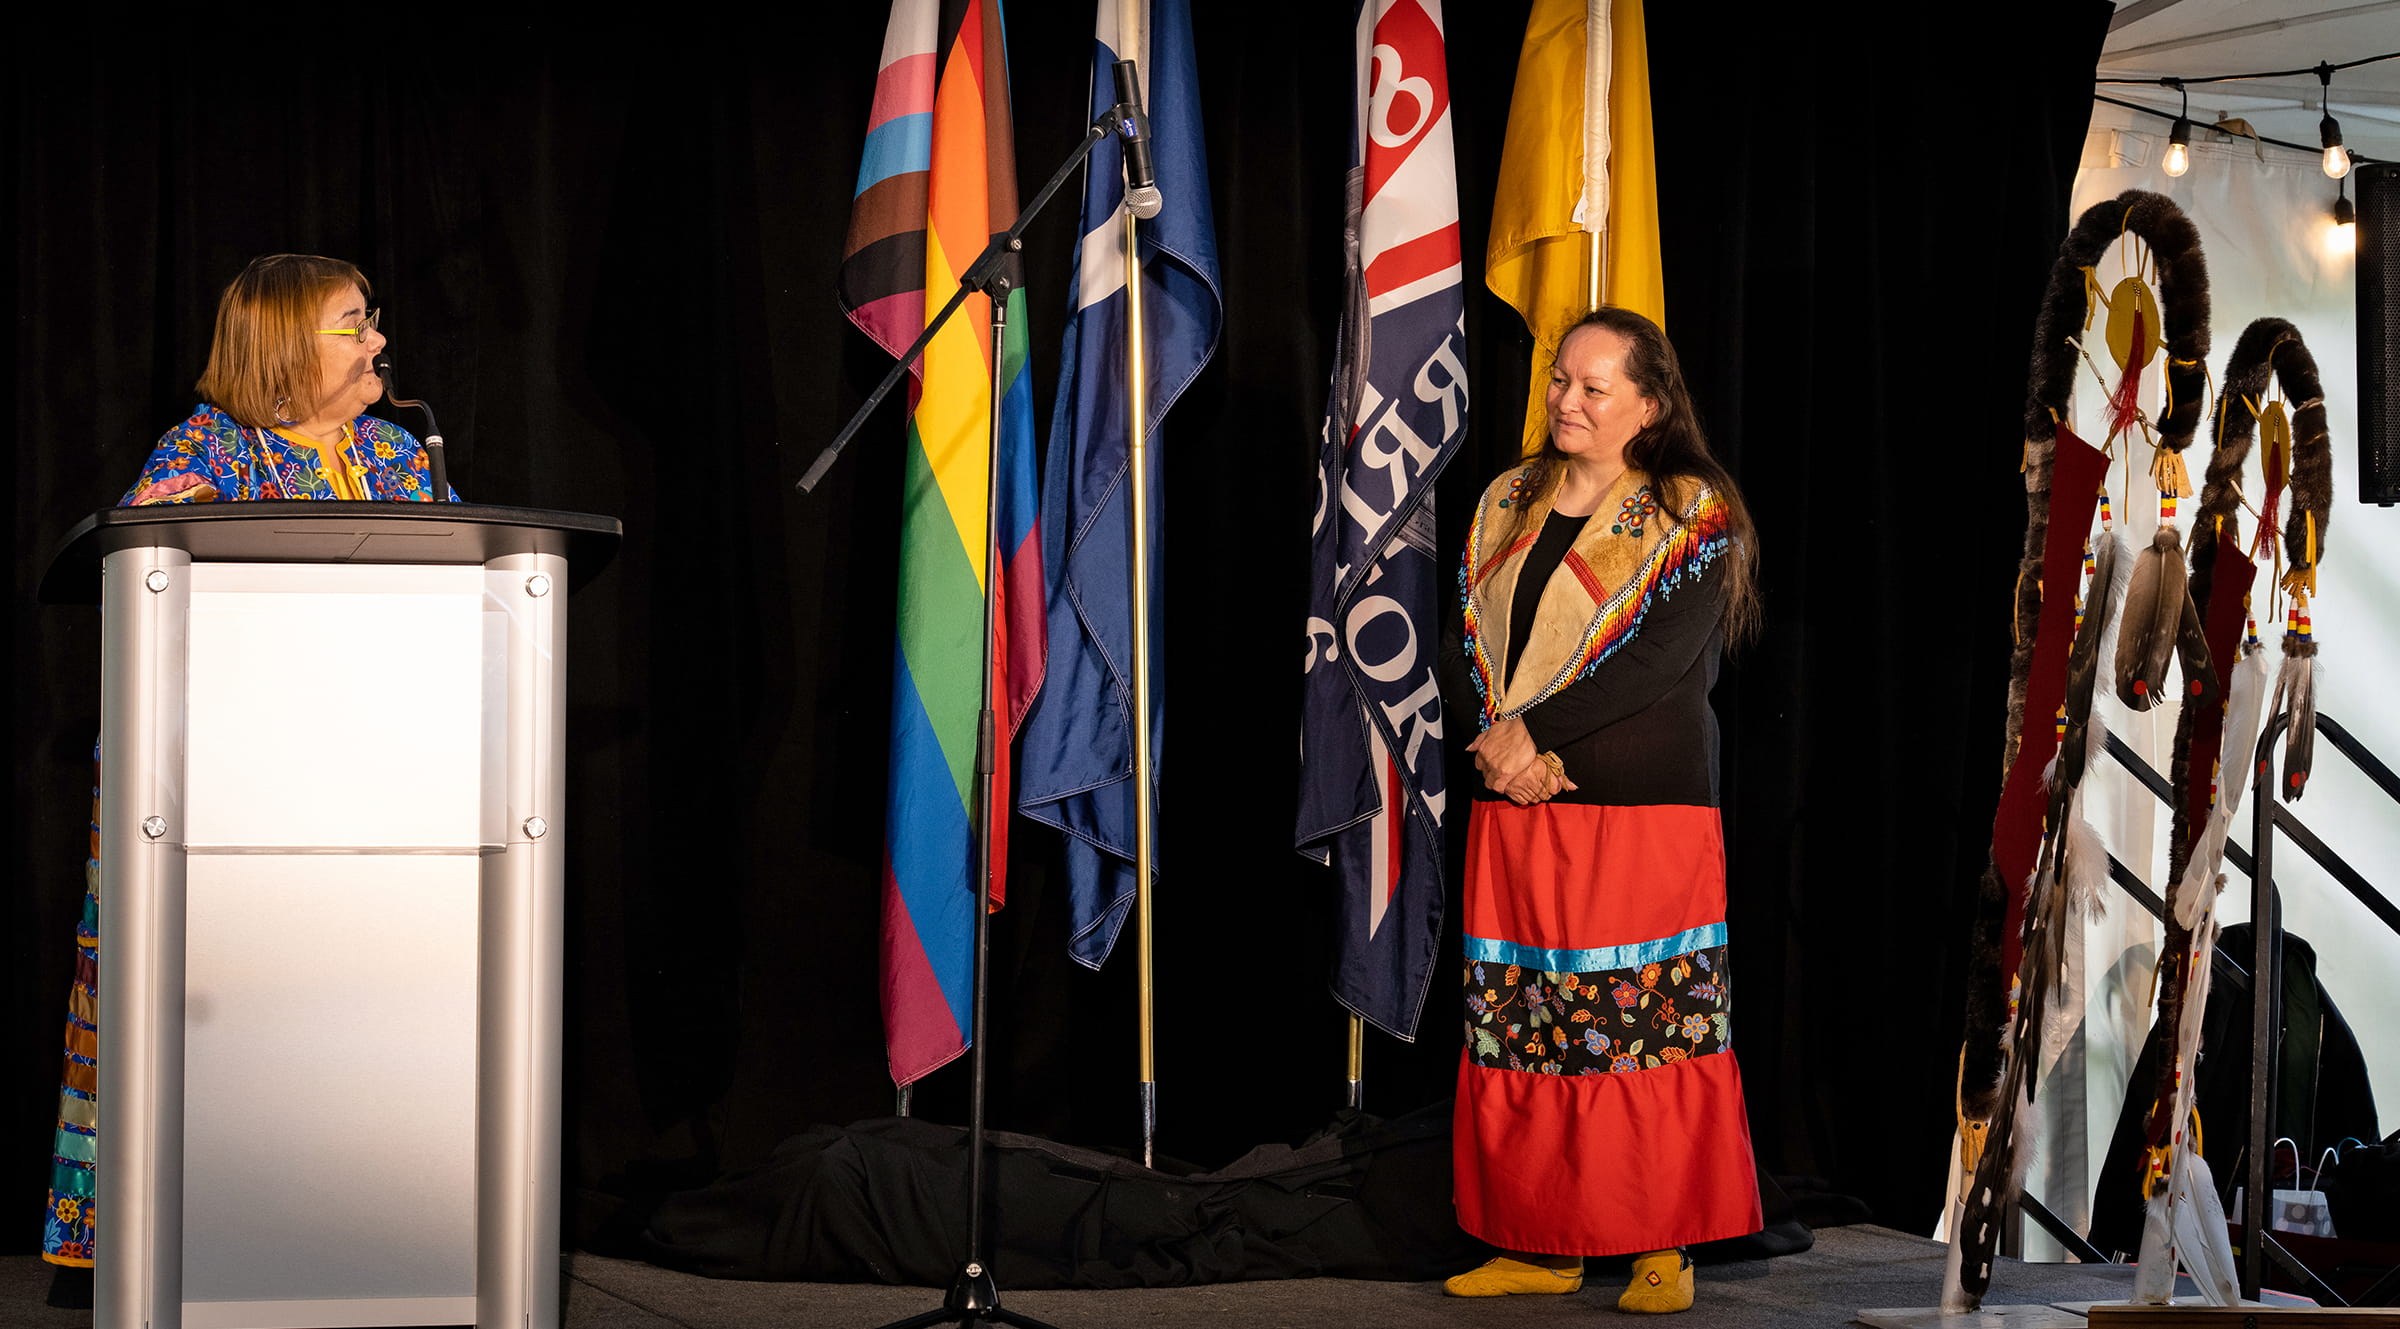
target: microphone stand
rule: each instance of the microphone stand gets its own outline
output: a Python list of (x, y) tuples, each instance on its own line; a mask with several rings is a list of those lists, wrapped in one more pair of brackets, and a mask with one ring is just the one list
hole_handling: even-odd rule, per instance
[(970, 266), (950, 298), (796, 484), (804, 492), (812, 492), (841, 451), (973, 291), (987, 296), (990, 313), (990, 361), (992, 372), (987, 430), (987, 493), (982, 539), (985, 556), (980, 713), (978, 719), (970, 831), (975, 847), (975, 914), (971, 1010), (968, 1232), (966, 1253), (942, 1306), (882, 1327), (886, 1329), (917, 1329), (949, 1322), (968, 1329), (982, 1321), (1024, 1329), (1054, 1329), (1043, 1322), (1004, 1309), (984, 1255), (988, 974), (993, 783), (998, 761), (992, 644), (1000, 581), (994, 522), (1000, 486), (1000, 418), (1007, 292), (1019, 283), (1011, 261), (1021, 249), (1021, 234), (1100, 142), (1131, 121), (1132, 108), (1118, 104), (1092, 122), (1082, 140), (1005, 232), (997, 234)]
[(444, 442), (432, 409), (428, 403), (419, 399), (406, 399), (399, 397), (394, 386), (394, 372), (389, 358), (378, 354), (373, 368), (384, 384), (386, 398), (395, 406), (420, 410), (426, 418), (426, 435), (421, 441), (426, 449), (429, 465), (430, 493), (429, 502), (448, 502), (451, 490), (448, 483)]

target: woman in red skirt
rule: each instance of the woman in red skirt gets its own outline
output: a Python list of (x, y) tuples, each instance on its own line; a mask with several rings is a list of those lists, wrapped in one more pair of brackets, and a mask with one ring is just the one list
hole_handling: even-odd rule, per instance
[(1654, 322), (1632, 311), (1605, 307), (1583, 318), (1564, 338), (1549, 378), (1546, 445), (1532, 461), (1497, 478), (1480, 500), (1465, 560), (1463, 631), (1451, 661), (1471, 686), (1483, 731), (1471, 746), (1484, 784), (1471, 813), (1465, 883), (1466, 1032), (1455, 1119), (1456, 1208), (1463, 1229), (1510, 1253), (1446, 1284), (1455, 1296), (1575, 1291), (1587, 1256), (1637, 1253), (1622, 1309), (1679, 1312), (1694, 1299), (1688, 1245), (1757, 1231), (1762, 1221), (1738, 1068), (1731, 1050), (1723, 845), (1717, 791), (1718, 728), (1708, 700), (1723, 642), (1750, 634), (1758, 618), (1753, 526), (1731, 478), (1708, 451), (1672, 348)]

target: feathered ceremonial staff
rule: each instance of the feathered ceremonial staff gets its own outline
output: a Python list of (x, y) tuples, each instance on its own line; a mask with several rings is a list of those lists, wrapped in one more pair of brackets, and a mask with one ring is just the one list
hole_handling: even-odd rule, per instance
[[(2126, 376), (2110, 400), (2117, 431), (2142, 420), (2137, 403), (2141, 370), (2163, 350), (2168, 400), (2158, 420), (2153, 475), (2188, 492), (2180, 457), (2201, 419), (2208, 336), (2208, 279), (2196, 228), (2170, 199), (2129, 190), (2086, 211), (2059, 250), (2037, 322), (2025, 417), (2028, 526), (2018, 585), (2006, 739), (2008, 770), (1979, 896), (1959, 1084), (1959, 1160), (1943, 1306), (1956, 1311), (1978, 1306), (1988, 1285), (2003, 1214), (2015, 1200), (2032, 1142), (2032, 1101), (2078, 884), (2095, 897), (2106, 854), (2075, 811), (2078, 783), (2101, 739), (2087, 708), (2097, 685), (2098, 647), (2120, 571), (2129, 561), (2108, 540), (2109, 576), (2093, 576), (2100, 612), (2083, 615), (2089, 638), (2073, 624), (2072, 568), (2088, 531), (2107, 459), (2065, 427), (2083, 331), (2101, 306), (2110, 310), (2110, 346)], [(2093, 271), (2108, 247), (2129, 232), (2144, 242), (2158, 266), (2158, 295), (2122, 282), (2113, 296), (2100, 293)]]
[[(2187, 706), (2179, 719), (2172, 779), (2177, 794), (2171, 835), (2166, 956), (2152, 1040), (2173, 1039), (2161, 1057), (2145, 1134), (2146, 1217), (2135, 1299), (2158, 1304), (2171, 1299), (2174, 1267), (2180, 1259), (2212, 1303), (2229, 1305), (2236, 1295), (2231, 1252), (2212, 1174), (2184, 1133), (2190, 1123), (2199, 1042), (2218, 924), (2214, 907), (2225, 883), (2220, 867), (2235, 808), (2243, 797), (2266, 688), (2263, 649), (2253, 629), (2239, 645), (2258, 553), (2278, 560), (2276, 518), (2287, 488), (2294, 499), (2284, 543), (2299, 552), (2279, 587), (2292, 597), (2291, 627), (2274, 707), (2293, 706), (2295, 730), (2313, 724), (2310, 667), (2314, 652), (2306, 610), (2331, 499), (2330, 454), (2318, 369), (2294, 326), (2268, 317), (2245, 328), (2226, 366), (2216, 412), (2216, 439), (2193, 539), (2192, 595), (2202, 605), (2209, 648), (2221, 659), (2234, 659), (2225, 707)], [(2262, 447), (2258, 535), (2247, 556), (2240, 547), (2240, 474), (2251, 452), (2254, 427)], [(2305, 785), (2309, 752), (2286, 746), (2286, 798)], [(2267, 397), (2270, 378), (2297, 410)]]
[[(2163, 958), (2150, 1058), (2159, 1068), (2145, 1125), (2144, 1226), (2135, 1299), (2158, 1304), (2171, 1298), (2177, 1262), (2190, 1269), (2207, 1300), (2228, 1305), (2236, 1295), (2231, 1252), (2211, 1170), (2186, 1136), (2196, 1084), (2199, 1017), (2205, 1008), (2219, 923), (2215, 909), (2225, 881), (2220, 868), (2234, 812), (2242, 797), (2265, 689), (2264, 657), (2254, 633), (2242, 642), (2256, 566), (2240, 539), (2241, 473), (2251, 453), (2254, 429), (2263, 442), (2259, 550), (2273, 551), (2275, 510), (2289, 469), (2290, 429), (2281, 402), (2264, 400), (2271, 373), (2290, 391), (2300, 381), (2314, 397), (2314, 369), (2288, 322), (2264, 318), (2248, 326), (2229, 357), (2216, 405), (2213, 449), (2191, 542), (2190, 596), (2204, 625), (2205, 650), (2228, 665), (2227, 695), (2222, 708), (2195, 697), (2181, 709), (2171, 755), (2172, 818)], [(2312, 409), (2322, 446), (2321, 402)]]

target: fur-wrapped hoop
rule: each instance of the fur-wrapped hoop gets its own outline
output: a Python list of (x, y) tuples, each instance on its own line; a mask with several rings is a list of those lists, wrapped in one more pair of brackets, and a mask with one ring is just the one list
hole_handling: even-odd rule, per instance
[(2112, 244), (2130, 232), (2148, 245), (2158, 266), (2170, 410), (2157, 423), (2162, 447), (2179, 453), (2189, 443), (2201, 416), (2209, 348), (2209, 280), (2196, 226), (2172, 200), (2149, 191), (2130, 190), (2087, 209), (2063, 244), (2053, 266), (2037, 322), (2025, 416), (2026, 438), (2047, 444), (2071, 399), (2078, 352), (2068, 341), (2078, 335), (2086, 319), (2084, 269), (2093, 267)]
[[(2319, 369), (2299, 330), (2287, 320), (2270, 317), (2254, 320), (2239, 337), (2224, 369), (2212, 429), (2215, 445), (2201, 493), (2201, 512), (2192, 534), (2194, 598), (2205, 605), (2220, 519), (2224, 538), (2239, 540), (2240, 476), (2252, 450), (2257, 424), (2251, 406), (2263, 404), (2271, 381), (2294, 407), (2291, 419), (2290, 510), (2283, 522), (2282, 541), (2286, 559), (2298, 573), (2308, 561), (2312, 528), (2317, 561), (2322, 560), (2333, 497), (2331, 452)], [(2268, 493), (2281, 486), (2281, 476), (2269, 476), (2253, 498), (2264, 506)]]
[(2196, 227), (2170, 198), (2146, 191), (2130, 190), (2087, 209), (2062, 245), (2050, 273), (2037, 320), (2025, 407), (2025, 474), (2029, 520), (2020, 566), (2015, 614), (2017, 648), (2012, 658), (2005, 751), (2012, 756), (2022, 731), (2025, 685), (2039, 613), (2042, 553), (2047, 534), (2052, 462), (2058, 428), (2070, 412), (2079, 353), (2074, 345), (2088, 314), (2083, 269), (2094, 266), (2110, 246), (2129, 232), (2149, 245), (2158, 265), (2170, 410), (2158, 423), (2161, 447), (2178, 453), (2190, 443), (2201, 415), (2209, 348), (2209, 279)]

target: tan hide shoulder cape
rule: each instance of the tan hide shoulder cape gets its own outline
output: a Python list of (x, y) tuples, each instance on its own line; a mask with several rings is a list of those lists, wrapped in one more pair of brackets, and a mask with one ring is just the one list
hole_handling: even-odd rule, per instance
[(1630, 468), (1611, 488), (1544, 586), (1519, 663), (1502, 685), (1514, 625), (1508, 622), (1522, 568), (1554, 506), (1553, 498), (1532, 493), (1539, 480), (1529, 464), (1503, 473), (1488, 486), (1478, 505), (1461, 574), (1469, 670), (1483, 703), (1482, 726), (1518, 715), (1592, 672), (1638, 631), (1649, 607), (1673, 593), (1686, 576), (1696, 577), (1730, 546), (1729, 511), (1715, 491), (1688, 478), (1661, 482)]

